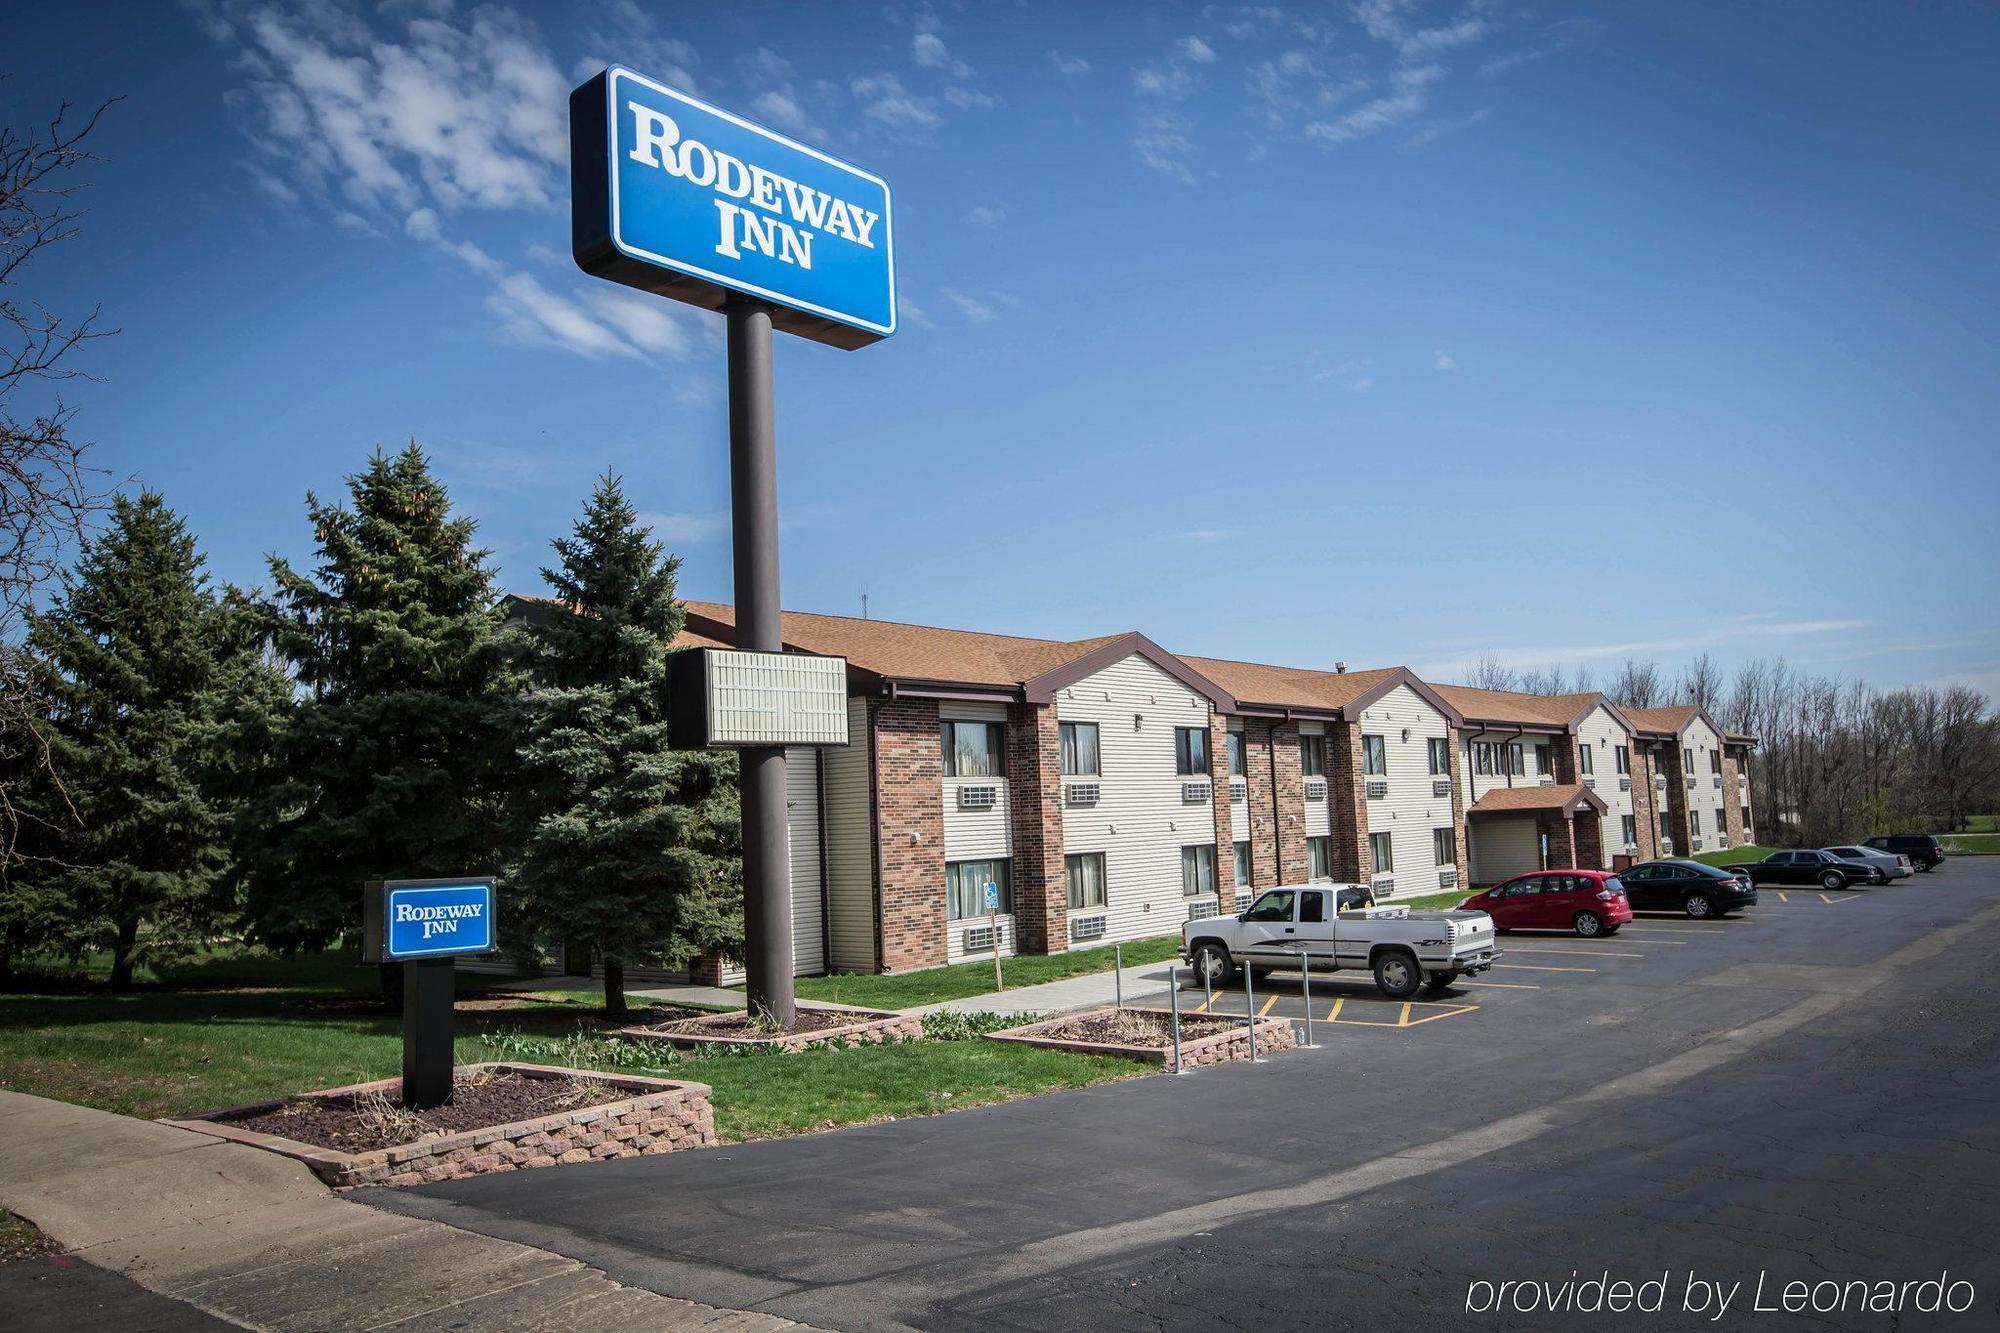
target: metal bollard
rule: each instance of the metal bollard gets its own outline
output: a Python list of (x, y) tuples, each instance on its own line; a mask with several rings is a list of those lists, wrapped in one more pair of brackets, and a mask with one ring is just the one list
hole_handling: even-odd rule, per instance
[(1123, 1007), (1122, 996), (1122, 943), (1114, 943), (1114, 970), (1115, 1008), (1121, 1012)]
[(1246, 960), (1243, 970), (1246, 994), (1246, 1018), (1248, 1023), (1250, 1060), (1253, 1064), (1258, 1061), (1256, 1045), (1256, 1017), (1254, 999), (1254, 973)]
[(1310, 952), (1302, 954), (1302, 990), (1305, 1009), (1305, 1046), (1310, 1049), (1315, 1045), (1313, 1034), (1313, 1015), (1310, 992)]
[(1170, 1004), (1173, 1057), (1173, 1072), (1177, 1074), (1183, 1072), (1182, 1062), (1180, 1013), (1178, 1003), (1178, 966), (1172, 966), (1170, 970)]

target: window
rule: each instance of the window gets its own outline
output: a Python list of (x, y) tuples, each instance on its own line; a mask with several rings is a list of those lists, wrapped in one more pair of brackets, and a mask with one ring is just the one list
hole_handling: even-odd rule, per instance
[(1233, 846), (1233, 858), (1234, 884), (1238, 887), (1248, 887), (1251, 882), (1251, 853), (1249, 840), (1235, 842)]
[(1477, 742), (1474, 746), (1474, 767), (1476, 775), (1491, 775), (1495, 772), (1494, 757), (1495, 746), (1488, 742)]
[(1371, 858), (1373, 862), (1374, 873), (1378, 875), (1392, 873), (1394, 868), (1392, 837), (1388, 831), (1373, 832), (1369, 835)]
[(1096, 723), (1066, 723), (1059, 723), (1061, 772), (1065, 776), (1098, 775), (1100, 771), (1099, 729)]
[(1507, 764), (1507, 771), (1516, 776), (1525, 776), (1525, 756), (1523, 744), (1517, 742), (1509, 744), (1505, 747)]
[(1535, 748), (1536, 760), (1536, 772), (1540, 775), (1552, 775), (1554, 771), (1552, 753), (1552, 747), (1548, 744), (1537, 744)]
[(1628, 746), (1621, 745), (1614, 748), (1615, 770), (1620, 775), (1628, 775), (1630, 771), (1630, 751)]
[(1244, 777), (1246, 773), (1246, 759), (1245, 738), (1242, 732), (1231, 731), (1226, 734), (1226, 754), (1229, 775), (1233, 777)]
[(1578, 752), (1578, 761), (1580, 774), (1588, 775), (1594, 773), (1594, 758), (1592, 749), (1588, 742), (1584, 742), (1579, 745)]
[(1684, 747), (1684, 772), (1688, 774), (1693, 774), (1695, 768), (1694, 759), (1694, 750), (1690, 747)]
[(1690, 834), (1698, 838), (1702, 834), (1700, 812), (1697, 808), (1689, 810)]
[(1745, 839), (1749, 839), (1752, 826), (1750, 807), (1745, 806), (1741, 808), (1741, 822)]
[(1302, 735), (1299, 739), (1301, 774), (1306, 777), (1318, 777), (1324, 775), (1324, 745), (1325, 739), (1323, 735)]
[(1011, 912), (1011, 899), (1008, 874), (1009, 862), (1004, 859), (953, 862), (946, 865), (947, 919), (954, 920), (986, 917), (984, 886), (989, 882), (997, 884), (999, 903), (998, 910), (1002, 915)]
[(1105, 858), (1103, 853), (1090, 853), (1065, 856), (1065, 868), (1069, 909), (1074, 910), (1105, 907), (1107, 903), (1105, 871)]
[(1711, 773), (1719, 775), (1722, 771), (1722, 753), (1718, 750), (1709, 753)]
[(1191, 846), (1184, 846), (1181, 850), (1184, 895), (1192, 897), (1216, 893), (1215, 847), (1211, 844)]
[(1302, 924), (1319, 924), (1327, 922), (1327, 893), (1309, 890), (1300, 894), (1298, 901), (1298, 921)]
[(1512, 882), (1507, 888), (1507, 896), (1511, 898), (1522, 898), (1540, 895), (1544, 887), (1539, 877), (1531, 876)]
[(1452, 826), (1434, 828), (1434, 862), (1440, 866), (1450, 866), (1457, 864), (1455, 831)]
[(1637, 828), (1635, 816), (1628, 815), (1621, 817), (1621, 831), (1622, 845), (1636, 845), (1636, 836)]
[(1243, 916), (1245, 922), (1263, 922), (1267, 923), (1290, 922), (1294, 919), (1295, 891), (1270, 891), (1260, 897)]
[(1308, 879), (1314, 881), (1322, 881), (1331, 879), (1331, 836), (1318, 836), (1306, 838), (1308, 865)]
[(1178, 727), (1175, 732), (1177, 774), (1185, 776), (1206, 776), (1209, 772), (1209, 734), (1206, 728)]
[(1386, 774), (1386, 752), (1384, 736), (1364, 734), (1362, 738), (1363, 748), (1364, 771), (1366, 775), (1378, 776)]
[(1434, 776), (1448, 775), (1450, 770), (1450, 751), (1448, 738), (1431, 738), (1427, 741), (1428, 763), (1429, 773)]
[(955, 777), (1005, 777), (1004, 756), (1004, 729), (1001, 723), (946, 721), (941, 723), (944, 775)]

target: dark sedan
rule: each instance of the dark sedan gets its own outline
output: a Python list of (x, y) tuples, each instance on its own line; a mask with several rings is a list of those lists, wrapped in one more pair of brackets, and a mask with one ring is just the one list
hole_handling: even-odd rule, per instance
[(1680, 911), (1692, 918), (1718, 917), (1757, 903), (1756, 887), (1746, 878), (1700, 862), (1676, 859), (1649, 861), (1618, 873), (1633, 910)]
[(1860, 863), (1845, 860), (1821, 850), (1778, 851), (1760, 862), (1725, 866), (1723, 870), (1743, 876), (1750, 884), (1816, 885), (1824, 889), (1837, 890), (1871, 882), (1874, 877), (1870, 868)]

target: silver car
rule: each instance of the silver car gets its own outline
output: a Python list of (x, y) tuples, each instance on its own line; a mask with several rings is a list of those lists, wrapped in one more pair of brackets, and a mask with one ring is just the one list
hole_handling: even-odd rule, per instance
[(1822, 849), (1828, 854), (1843, 860), (1860, 863), (1871, 869), (1871, 883), (1883, 884), (1910, 876), (1914, 869), (1908, 857), (1862, 846), (1830, 846)]

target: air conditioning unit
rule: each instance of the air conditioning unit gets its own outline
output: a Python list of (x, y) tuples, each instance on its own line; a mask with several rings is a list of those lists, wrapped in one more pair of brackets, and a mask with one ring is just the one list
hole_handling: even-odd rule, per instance
[(1691, 790), (1697, 786), (1698, 780), (1695, 776), (1691, 775), (1686, 777), (1686, 787)]
[(1229, 788), (1229, 795), (1232, 803), (1239, 803), (1247, 801), (1247, 782), (1244, 778), (1230, 779)]
[(1366, 787), (1366, 799), (1381, 799), (1386, 797), (1388, 793), (1388, 785), (1386, 780), (1367, 780)]
[(1555, 785), (1555, 779), (1551, 776), (1544, 776), (1539, 779), (1538, 784), (1544, 786), (1551, 785)]
[(1095, 806), (1100, 800), (1100, 784), (1095, 782), (1067, 784), (1064, 788), (1064, 803), (1069, 806)]
[(1444, 889), (1455, 888), (1458, 883), (1458, 872), (1456, 867), (1441, 867), (1438, 871), (1438, 883), (1440, 888)]
[(1693, 837), (1691, 843), (1693, 850), (1698, 852), (1704, 849), (1704, 839), (1700, 837)]
[(982, 785), (963, 785), (958, 788), (958, 808), (965, 810), (990, 809), (996, 806), (998, 798), (998, 786), (981, 784)]
[(1220, 908), (1217, 900), (1206, 898), (1196, 898), (1187, 901), (1185, 920), (1195, 920), (1210, 916), (1225, 914)]
[(1716, 842), (1719, 849), (1726, 849), (1731, 845), (1729, 837), (1726, 834), (1717, 836)]
[(1069, 922), (1069, 938), (1071, 943), (1101, 939), (1106, 934), (1107, 918), (1105, 914), (1100, 913), (1092, 916), (1071, 918)]
[(1207, 801), (1211, 798), (1212, 786), (1210, 782), (1203, 781), (1199, 782), (1186, 782), (1182, 784), (1182, 799), (1184, 803), (1193, 804)]
[(1435, 778), (1432, 785), (1432, 792), (1434, 797), (1447, 797), (1450, 793), (1450, 782), (1448, 778)]
[(1315, 778), (1306, 780), (1304, 786), (1304, 795), (1307, 800), (1324, 800), (1327, 792), (1326, 784), (1323, 779)]
[(1740, 774), (1737, 777), (1737, 783), (1739, 787), (1747, 787), (1747, 776)]
[(1667, 780), (1664, 775), (1654, 777), (1654, 782), (1656, 789), (1662, 792), (1666, 790), (1667, 784)]
[(1395, 891), (1395, 881), (1393, 875), (1376, 875), (1371, 880), (1371, 887), (1378, 898), (1391, 894)]
[(1588, 789), (1594, 790), (1597, 786), (1594, 777), (1588, 777), (1583, 779), (1583, 786)]
[[(963, 951), (968, 952), (993, 952), (996, 946), (996, 929), (986, 924), (966, 929), (963, 936)], [(999, 933), (1004, 933), (1003, 927)]]
[(1631, 777), (1622, 775), (1619, 779), (1619, 785), (1618, 790), (1622, 792), (1628, 792), (1631, 788)]
[(1638, 851), (1637, 843), (1629, 842), (1624, 845), (1624, 852), (1629, 855), (1636, 855)]

